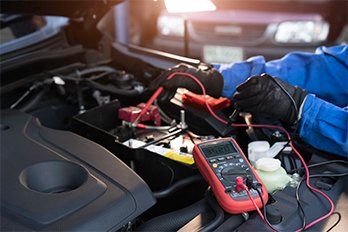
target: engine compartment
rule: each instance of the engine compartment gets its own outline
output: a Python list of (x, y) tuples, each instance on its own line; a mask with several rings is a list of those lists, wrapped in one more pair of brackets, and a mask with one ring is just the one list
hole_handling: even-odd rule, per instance
[[(50, 157), (59, 160), (64, 159), (72, 162), (68, 166), (77, 163), (86, 169), (90, 179), (95, 178), (96, 186), (90, 198), (97, 202), (107, 197), (109, 189), (118, 188), (125, 192), (125, 196), (115, 200), (111, 207), (97, 203), (100, 211), (85, 215), (72, 223), (68, 217), (56, 216), (57, 223), (65, 229), (80, 230), (86, 228), (91, 229), (90, 225), (95, 221), (96, 229), (101, 230), (185, 230), (195, 231), (210, 228), (221, 230), (258, 230), (266, 228), (257, 214), (252, 212), (239, 215), (230, 215), (223, 212), (211, 195), (207, 191), (208, 186), (195, 166), (192, 154), (193, 144), (215, 138), (226, 137), (234, 137), (247, 155), (249, 142), (260, 140), (268, 141), (272, 145), (277, 142), (286, 142), (286, 137), (282, 132), (268, 129), (238, 128), (224, 125), (212, 118), (201, 103), (201, 98), (180, 88), (170, 103), (157, 101), (142, 121), (149, 128), (133, 128), (129, 124), (138, 114), (152, 93), (147, 87), (162, 70), (136, 60), (133, 65), (126, 67), (118, 60), (107, 60), (100, 62), (92, 51), (92, 62), (73, 62), (45, 70), (40, 69), (28, 76), (2, 85), (1, 90), (2, 111), (1, 124), (2, 159), (6, 159), (2, 164), (2, 185), (11, 186), (16, 183), (27, 189), (30, 184), (22, 185), (17, 179), (26, 168), (24, 160), (32, 164), (36, 156), (44, 162), (53, 162)], [(270, 199), (267, 205), (274, 207), (281, 218), (277, 225), (280, 230), (293, 230), (300, 227), (303, 219), (299, 211), (295, 195), (296, 189), (304, 173), (299, 160), (291, 152), (283, 150), (277, 156), (288, 175), (295, 179), (297, 173), (298, 179), (283, 189), (270, 193)], [(16, 230), (31, 228), (37, 230), (51, 230), (56, 229), (52, 218), (40, 222), (39, 218), (30, 219), (31, 212), (23, 217), (29, 218), (29, 222), (19, 220), (20, 209), (28, 204), (29, 208), (23, 211), (37, 210), (46, 215), (45, 211), (36, 207), (45, 201), (35, 198), (36, 204), (27, 196), (19, 197), (15, 194), (8, 193), (2, 196), (2, 210), (15, 210), (8, 217), (7, 227)], [(328, 211), (327, 203), (312, 205), (318, 199), (303, 186), (299, 190), (307, 219), (312, 220)], [(320, 187), (335, 201), (345, 189), (345, 178), (321, 178), (312, 180), (315, 186)], [(59, 150), (58, 155), (49, 149), (39, 155), (33, 152), (35, 144), (27, 148), (20, 146), (29, 139), (24, 129), (28, 125), (36, 128), (35, 137), (42, 143)], [(212, 105), (219, 116), (227, 120), (234, 110), (225, 99), (210, 99)], [(317, 151), (296, 139), (296, 143), (308, 163), (315, 162), (318, 158)], [(259, 123), (279, 125), (279, 123), (266, 118), (254, 118), (250, 115), (244, 114), (237, 118), (238, 123)], [(338, 164), (331, 167), (319, 167), (316, 172), (336, 172), (345, 168)], [(77, 216), (85, 212), (81, 205), (72, 210), (61, 215)], [(120, 213), (120, 209), (129, 207), (129, 198), (136, 202), (136, 207), (127, 213)], [(117, 219), (101, 228), (99, 223), (105, 219), (105, 214)], [(69, 206), (60, 205), (63, 211), (73, 207), (68, 201), (54, 199), (54, 205), (62, 201)], [(7, 159), (12, 160), (17, 170), (7, 170)], [(78, 193), (82, 188), (77, 187), (71, 190), (78, 195), (70, 201), (84, 198)], [(50, 192), (47, 196), (55, 196), (65, 189)], [(320, 154), (321, 159), (327, 159), (330, 155)], [(16, 129), (12, 138), (6, 134)], [(3, 178), (13, 172), (13, 179)], [(53, 173), (54, 179), (62, 173)], [(17, 202), (18, 198), (29, 202)], [(44, 133), (50, 133), (51, 139)], [(56, 206), (46, 207), (52, 210)], [(21, 205), (14, 206), (14, 201)], [(44, 172), (40, 169), (34, 172)], [(73, 174), (68, 179), (74, 179)], [(30, 220), (38, 221), (33, 224)], [(91, 221), (85, 224), (85, 220)]]
[(13, 110), (1, 113), (3, 129), (1, 143), (2, 148), (1, 163), (1, 185), (6, 187), (2, 192), (1, 200), (2, 206), (2, 221), (7, 222), (2, 225), (2, 230), (117, 230), (127, 223), (130, 218), (134, 218), (152, 206), (156, 202), (149, 188), (135, 173), (109, 152), (99, 145), (70, 132), (54, 130), (41, 126), (37, 119), (29, 115)]

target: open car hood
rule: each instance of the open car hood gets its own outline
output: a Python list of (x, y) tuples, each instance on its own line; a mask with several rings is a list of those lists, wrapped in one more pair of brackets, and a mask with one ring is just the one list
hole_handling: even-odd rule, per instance
[(0, 11), (3, 14), (26, 14), (41, 15), (64, 16), (74, 18), (83, 17), (87, 13), (96, 15), (100, 17), (108, 11), (111, 6), (115, 5), (124, 1), (125, 0), (1, 0), (1, 4)]

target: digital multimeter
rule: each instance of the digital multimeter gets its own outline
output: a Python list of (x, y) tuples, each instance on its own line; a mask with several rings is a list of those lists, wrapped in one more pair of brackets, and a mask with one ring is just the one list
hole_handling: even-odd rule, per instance
[[(255, 210), (255, 206), (249, 198), (245, 190), (237, 191), (235, 182), (237, 177), (241, 177), (245, 180), (247, 178), (255, 183), (262, 183), (260, 179), (255, 171), (244, 155), (242, 151), (234, 139), (230, 138), (223, 138), (206, 141), (195, 145), (193, 152), (193, 155), (196, 165), (205, 179), (211, 187), (215, 195), (217, 200), (221, 206), (226, 212), (234, 214)], [(258, 207), (262, 208), (262, 203), (255, 189), (250, 189), (251, 196), (252, 196)], [(267, 202), (268, 198), (268, 194), (266, 189), (263, 184), (261, 189), (263, 201)]]

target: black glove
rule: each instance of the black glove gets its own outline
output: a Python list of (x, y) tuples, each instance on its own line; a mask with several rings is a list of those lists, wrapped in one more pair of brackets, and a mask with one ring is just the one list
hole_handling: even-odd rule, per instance
[(185, 64), (180, 64), (165, 71), (157, 78), (152, 82), (150, 86), (150, 90), (154, 90), (161, 86), (165, 87), (165, 92), (161, 98), (161, 100), (169, 100), (174, 94), (177, 88), (185, 88), (190, 91), (194, 92), (198, 94), (202, 94), (201, 89), (197, 83), (189, 77), (181, 75), (177, 75), (171, 79), (167, 81), (168, 75), (169, 77), (172, 73), (179, 72), (188, 73), (194, 76), (202, 83), (206, 90), (206, 94), (216, 98), (221, 96), (222, 91), (224, 83), (224, 80), (221, 74), (216, 70), (208, 66), (199, 69), (195, 67)]
[[(299, 87), (290, 85), (278, 78), (274, 78), (266, 74), (262, 74), (261, 76), (255, 76), (251, 77), (245, 82), (237, 87), (233, 98), (236, 109), (254, 114), (264, 114), (276, 119), (279, 119), (283, 122), (291, 125), (298, 120), (298, 111), (308, 92)], [(296, 109), (290, 97), (283, 91), (286, 90), (295, 102)], [(280, 85), (284, 88), (282, 89), (279, 85)]]

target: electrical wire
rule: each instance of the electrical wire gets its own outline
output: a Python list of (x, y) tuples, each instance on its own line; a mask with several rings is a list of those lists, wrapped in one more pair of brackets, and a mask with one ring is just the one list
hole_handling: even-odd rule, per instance
[[(295, 101), (291, 95), (289, 93), (277, 80), (277, 79), (274, 78), (269, 75), (265, 74), (264, 76), (270, 79), (271, 80), (282, 89), (282, 90), (288, 97), (292, 103), (293, 106), (295, 110), (296, 116), (298, 117), (299, 111), (299, 110)], [(296, 126), (295, 128), (297, 128), (298, 118), (294, 122), (295, 127)]]
[(330, 173), (318, 174), (310, 175), (310, 178), (327, 177), (340, 177), (347, 176), (348, 174), (348, 172), (344, 173)]
[(192, 143), (195, 145), (196, 145), (196, 141), (195, 143), (194, 138), (192, 135), (189, 131), (187, 131), (187, 135)]
[(139, 121), (142, 116), (143, 115), (147, 112), (149, 108), (158, 97), (163, 91), (164, 89), (163, 87), (159, 87), (150, 98), (146, 103), (144, 107), (136, 118), (132, 123), (136, 125)]
[(300, 210), (300, 211), (302, 215), (302, 226), (301, 230), (305, 230), (304, 229), (306, 226), (306, 217), (305, 212), (302, 205), (300, 200), (299, 191), (301, 184), (303, 180), (303, 177), (300, 182), (298, 184), (296, 188), (295, 194), (296, 198), (297, 205)]
[[(248, 196), (255, 208), (260, 217), (264, 222), (266, 225), (267, 223), (264, 216), (263, 215), (260, 210), (255, 201), (251, 195), (249, 188), (244, 184), (243, 183), (243, 188), (246, 192)], [(271, 225), (272, 231), (273, 229)]]
[[(266, 206), (263, 200), (262, 195), (259, 189), (254, 189), (256, 190), (258, 195), (261, 200), (261, 201), (263, 208), (263, 217), (261, 217), (261, 219), (263, 218), (263, 220), (273, 231), (277, 231), (279, 232), (279, 230), (276, 230), (269, 222), (267, 218), (266, 210)], [(328, 232), (332, 230), (332, 229), (338, 225), (341, 220), (341, 214), (339, 212), (335, 212), (331, 214), (331, 216), (335, 214), (338, 215), (338, 220), (325, 232)], [(256, 204), (253, 198), (251, 197), (250, 190), (246, 189), (247, 193), (249, 192), (248, 196), (253, 203), (255, 206)], [(305, 225), (305, 222), (304, 223)]]
[(262, 197), (262, 195), (259, 189), (257, 188), (253, 188), (256, 190), (259, 197), (261, 201), (263, 209), (263, 214), (257, 205), (255, 201), (251, 195), (250, 190), (244, 183), (242, 186), (242, 187), (246, 192), (248, 196), (248, 197), (253, 204), (257, 212), (262, 220), (272, 231), (277, 232), (278, 230), (274, 228), (268, 220), (267, 218), (266, 209), (266, 205)]
[(335, 215), (339, 216), (338, 217), (337, 221), (325, 232), (329, 232), (330, 231), (340, 223), (342, 217), (340, 213), (339, 212), (335, 212), (330, 216)]
[(140, 123), (134, 125), (133, 123), (125, 121), (123, 121), (123, 125), (125, 125), (131, 127), (135, 127), (141, 129), (152, 130), (167, 131), (174, 128), (176, 127), (171, 125), (167, 126), (153, 126)]
[(335, 163), (340, 163), (348, 165), (348, 161), (342, 160), (329, 160), (331, 161), (327, 161), (319, 163), (308, 165), (309, 168), (311, 168), (325, 165)]
[[(330, 206), (330, 211), (324, 215), (318, 218), (306, 225), (304, 229), (307, 229), (320, 222), (327, 218), (334, 212), (335, 206), (333, 202), (330, 197), (320, 190), (312, 186), (310, 182), (309, 175), (309, 169), (305, 161), (302, 156), (296, 148), (290, 135), (283, 127), (274, 125), (252, 124), (242, 124), (232, 123), (231, 125), (234, 127), (248, 127), (263, 128), (276, 129), (283, 132), (287, 137), (290, 142), (290, 145), (294, 153), (297, 155), (305, 169), (305, 173), (306, 184), (309, 189), (321, 195), (329, 202)], [(178, 75), (183, 76), (190, 78), (196, 82), (201, 89), (204, 96), (206, 99), (206, 92), (205, 88), (198, 78), (188, 73), (180, 72), (175, 72), (168, 76), (167, 80), (171, 79)], [(146, 104), (143, 110), (145, 112), (147, 109), (154, 101), (164, 89), (163, 87), (159, 87), (152, 96)], [(215, 113), (211, 108), (207, 101), (204, 102), (210, 114), (218, 121), (226, 125), (230, 124), (229, 122), (221, 118), (217, 115)], [(301, 228), (295, 231), (300, 231), (303, 229)], [(259, 217), (263, 218), (262, 213)], [(258, 207), (255, 209), (259, 211)]]
[(163, 121), (171, 125), (174, 125), (175, 124), (175, 120), (169, 117), (162, 109), (157, 102), (158, 101), (155, 101), (155, 105), (157, 108), (160, 114)]
[[(296, 196), (296, 200), (299, 207), (300, 207), (302, 214), (303, 212), (303, 218), (305, 222), (305, 214), (303, 208), (301, 204), (299, 193), (299, 190), (302, 183), (304, 179), (305, 178), (302, 178), (296, 188), (296, 193), (295, 191)], [(310, 175), (309, 178), (327, 177), (340, 177), (348, 175), (348, 173), (331, 173), (327, 174), (320, 174)], [(325, 162), (324, 162), (322, 163), (327, 163)]]
[(271, 224), (268, 220), (267, 218), (266, 205), (263, 199), (261, 192), (258, 188), (255, 188), (256, 191), (261, 201), (263, 209), (263, 213), (264, 219), (267, 225), (274, 231), (278, 231), (280, 230), (276, 230)]
[(137, 124), (136, 127), (140, 129), (155, 130), (162, 130), (166, 131), (171, 129), (175, 127), (171, 126), (154, 126), (142, 124)]
[[(322, 162), (309, 165), (308, 164), (308, 168), (312, 168), (321, 166), (335, 163), (340, 163), (348, 165), (348, 161), (342, 160), (328, 160), (330, 161), (326, 161)], [(304, 168), (302, 166), (301, 168), (293, 169), (288, 172), (300, 171)]]

